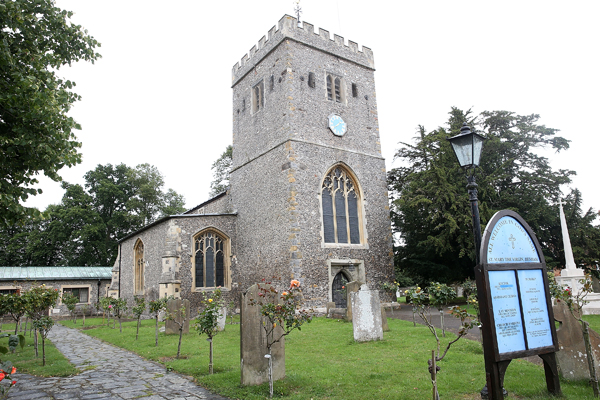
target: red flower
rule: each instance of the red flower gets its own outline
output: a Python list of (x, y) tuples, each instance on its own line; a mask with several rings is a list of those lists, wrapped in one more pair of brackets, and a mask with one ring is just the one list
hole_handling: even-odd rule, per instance
[(4, 372), (1, 372), (0, 375), (0, 381), (2, 381), (5, 377), (6, 376)]
[(16, 367), (13, 366), (11, 372), (11, 374), (14, 374), (16, 371)]
[(15, 385), (17, 382), (18, 381), (14, 380), (11, 382), (11, 385)]
[(290, 283), (290, 288), (299, 288), (300, 284), (301, 283), (297, 280), (292, 280)]

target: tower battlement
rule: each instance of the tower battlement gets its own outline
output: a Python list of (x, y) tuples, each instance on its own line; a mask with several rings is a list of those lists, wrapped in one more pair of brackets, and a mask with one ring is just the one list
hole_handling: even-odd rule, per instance
[(247, 54), (242, 57), (240, 62), (236, 63), (233, 67), (232, 72), (232, 86), (235, 86), (237, 82), (245, 76), (254, 66), (280, 43), (287, 38), (297, 41), (331, 54), (374, 70), (374, 62), (373, 53), (371, 49), (363, 45), (360, 51), (357, 43), (349, 40), (347, 46), (343, 37), (334, 33), (332, 40), (329, 31), (319, 28), (318, 34), (314, 30), (314, 25), (306, 22), (302, 22), (302, 26), (298, 26), (297, 19), (288, 15), (284, 15), (280, 20), (277, 26), (273, 26), (268, 32), (268, 36), (264, 36), (259, 40), (258, 45), (253, 46)]

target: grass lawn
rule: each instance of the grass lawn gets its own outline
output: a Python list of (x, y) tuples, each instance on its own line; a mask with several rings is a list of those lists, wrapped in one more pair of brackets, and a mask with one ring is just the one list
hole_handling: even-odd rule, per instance
[[(1, 360), (10, 360), (17, 369), (17, 373), (13, 376), (18, 381), (18, 373), (27, 373), (32, 375), (48, 377), (53, 375), (58, 377), (79, 374), (79, 370), (72, 365), (52, 344), (49, 340), (45, 340), (46, 366), (42, 366), (42, 346), (41, 337), (39, 337), (39, 346), (38, 344), (39, 357), (35, 357), (34, 338), (28, 331), (25, 335), (26, 341), (24, 349), (17, 347), (14, 354), (9, 353), (0, 355)], [(2, 333), (14, 333), (14, 324), (2, 324)], [(1, 344), (7, 346), (8, 338), (3, 338)]]
[[(274, 383), (276, 397), (291, 399), (423, 399), (430, 398), (431, 386), (427, 365), (427, 360), (436, 342), (426, 328), (420, 325), (413, 327), (411, 322), (388, 319), (391, 331), (384, 333), (384, 341), (357, 344), (353, 341), (352, 324), (318, 317), (300, 331), (293, 332), (286, 340), (286, 379)], [(135, 322), (124, 322), (122, 335), (115, 329), (100, 325), (101, 319), (87, 319), (85, 333), (135, 352), (146, 358), (164, 363), (168, 368), (194, 377), (202, 386), (230, 398), (261, 399), (268, 397), (268, 383), (255, 387), (240, 387), (239, 325), (226, 325), (226, 331), (218, 334), (214, 339), (215, 361), (215, 375), (208, 375), (208, 342), (193, 331), (183, 337), (182, 352), (184, 359), (175, 360), (178, 335), (165, 336), (162, 332), (159, 337), (159, 347), (154, 347), (154, 320), (143, 320), (139, 341), (135, 341)], [(481, 346), (476, 341), (460, 340), (440, 364), (442, 369), (437, 377), (441, 399), (480, 399), (479, 391), (484, 384), (484, 367)], [(554, 397), (547, 394), (543, 368), (523, 360), (514, 360), (509, 367), (505, 379), (505, 386), (514, 399), (549, 399)], [(575, 383), (562, 381), (563, 399), (593, 399), (593, 392), (586, 382)], [(73, 326), (73, 322), (63, 321), (66, 326)], [(76, 326), (82, 328), (79, 319)]]

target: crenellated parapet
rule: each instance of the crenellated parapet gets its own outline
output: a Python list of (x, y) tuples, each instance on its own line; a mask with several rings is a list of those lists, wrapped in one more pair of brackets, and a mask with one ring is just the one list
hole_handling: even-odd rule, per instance
[(245, 76), (248, 72), (285, 39), (291, 39), (302, 43), (338, 57), (355, 63), (374, 70), (374, 59), (372, 50), (364, 45), (360, 51), (357, 43), (349, 40), (347, 46), (343, 37), (335, 34), (331, 40), (329, 31), (319, 28), (318, 32), (314, 32), (314, 25), (303, 21), (301, 26), (298, 26), (297, 19), (288, 15), (284, 15), (280, 20), (277, 26), (272, 27), (269, 31), (268, 36), (264, 36), (259, 40), (258, 45), (253, 46), (248, 53), (242, 57), (241, 61), (233, 66), (232, 73), (232, 86), (235, 86), (237, 82)]

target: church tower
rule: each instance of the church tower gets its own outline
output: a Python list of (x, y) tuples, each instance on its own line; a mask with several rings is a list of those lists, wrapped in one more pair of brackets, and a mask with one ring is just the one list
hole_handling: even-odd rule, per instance
[(393, 280), (393, 258), (385, 164), (380, 147), (372, 50), (351, 41), (346, 45), (343, 38), (321, 29), (317, 32), (306, 21), (299, 27), (296, 18), (286, 15), (232, 69), (233, 106), (233, 164), (230, 179), (232, 207), (237, 216), (237, 238), (231, 263), (232, 281), (241, 287), (277, 276), (284, 280), (300, 279), (305, 299), (312, 305), (322, 306), (331, 301), (346, 307), (341, 286), (347, 281), (357, 280), (379, 289), (380, 282)]

